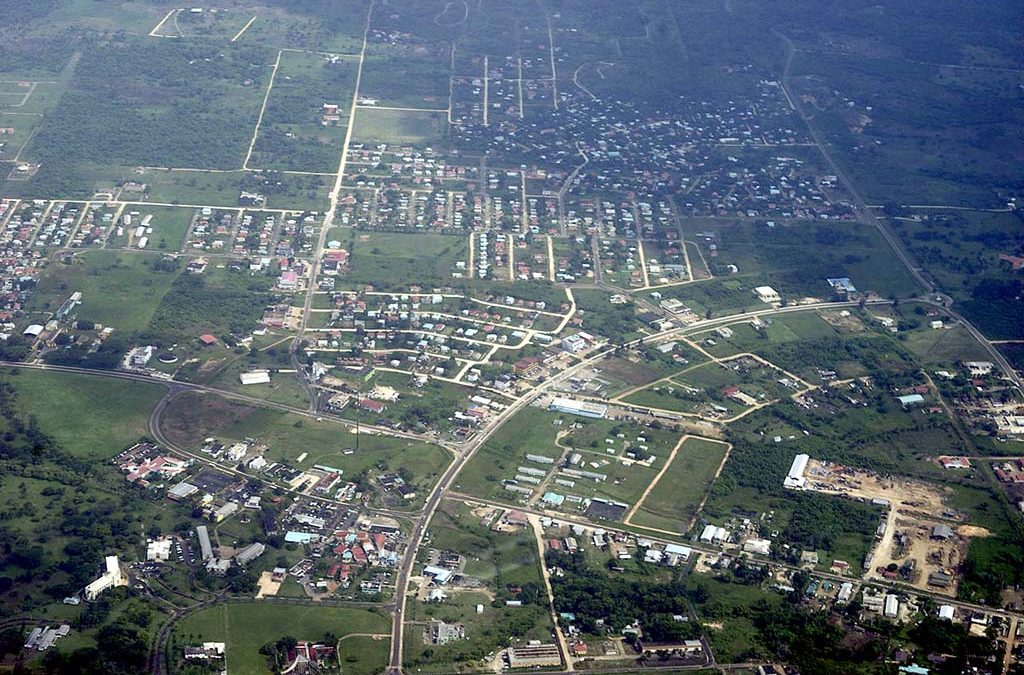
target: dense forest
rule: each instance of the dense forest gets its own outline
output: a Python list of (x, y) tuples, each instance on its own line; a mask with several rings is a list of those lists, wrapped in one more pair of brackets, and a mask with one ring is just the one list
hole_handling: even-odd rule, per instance
[[(588, 566), (584, 552), (570, 554), (549, 549), (545, 558), (548, 566), (560, 568), (565, 575), (554, 575), (551, 582), (555, 595), (555, 611), (575, 614), (574, 624), (588, 634), (603, 635), (608, 631), (616, 633), (638, 621), (642, 629), (645, 641), (668, 642), (697, 638), (701, 631), (696, 622), (691, 622), (688, 602), (681, 582), (677, 580), (667, 583), (617, 578)], [(675, 620), (674, 616), (683, 616), (685, 620)]]
[(253, 276), (239, 272), (229, 272), (223, 280), (209, 281), (200, 276), (185, 274), (179, 276), (161, 302), (148, 326), (141, 336), (142, 340), (161, 347), (196, 337), (205, 332), (218, 336), (243, 335), (252, 330), (266, 306), (273, 301), (269, 291), (271, 283), (269, 277)]
[(267, 51), (257, 48), (214, 45), (197, 42), (131, 41), (101, 44), (82, 52), (69, 87), (27, 149), (31, 157), (47, 162), (96, 162), (126, 166), (147, 165), (232, 169), (241, 166), (261, 99), (260, 92), (269, 74)]

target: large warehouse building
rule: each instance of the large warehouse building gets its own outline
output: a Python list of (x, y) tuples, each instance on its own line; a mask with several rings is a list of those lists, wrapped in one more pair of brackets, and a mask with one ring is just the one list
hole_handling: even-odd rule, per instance
[(797, 454), (794, 459), (788, 474), (784, 481), (784, 487), (794, 489), (804, 489), (806, 486), (806, 479), (803, 475), (806, 469), (809, 459), (808, 454)]
[(583, 401), (579, 401), (567, 398), (559, 397), (555, 397), (552, 401), (548, 408), (550, 411), (559, 412), (597, 419), (602, 419), (606, 416), (608, 409), (607, 405)]

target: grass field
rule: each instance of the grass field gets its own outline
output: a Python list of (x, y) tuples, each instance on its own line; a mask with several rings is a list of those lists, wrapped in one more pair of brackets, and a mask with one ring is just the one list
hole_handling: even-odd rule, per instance
[(125, 208), (125, 213), (138, 214), (133, 216), (133, 222), (139, 222), (139, 218), (149, 215), (154, 216), (150, 222), (153, 231), (147, 234), (149, 241), (147, 249), (171, 253), (179, 251), (182, 247), (194, 214), (192, 208), (134, 206)]
[(148, 432), (149, 413), (166, 391), (162, 385), (142, 383), (106, 377), (19, 369), (15, 374), (2, 376), (17, 389), (19, 406), (26, 415), (35, 415), (41, 430), (55, 438), (60, 445), (76, 456), (105, 460), (109, 459)]
[(991, 357), (980, 343), (961, 325), (935, 330), (926, 325), (921, 328), (903, 333), (903, 345), (924, 363), (940, 363), (947, 364), (973, 360), (985, 361)]
[(837, 336), (840, 332), (828, 323), (816, 312), (807, 311), (775, 317), (767, 317), (760, 320), (761, 328), (755, 328), (749, 320), (740, 320), (725, 327), (732, 334), (727, 337), (717, 329), (694, 334), (692, 338), (700, 343), (702, 348), (717, 357), (726, 357), (745, 352), (756, 352), (768, 345), (803, 340)]
[(445, 109), (448, 105), (450, 66), (449, 46), (442, 43), (431, 43), (420, 45), (374, 45), (368, 49), (360, 83), (360, 95), (376, 99), (381, 105), (400, 107), (428, 109)]
[[(327, 633), (340, 637), (353, 633), (387, 634), (390, 628), (389, 620), (377, 612), (357, 609), (276, 604), (245, 603), (220, 605), (199, 611), (181, 621), (175, 628), (172, 645), (181, 646), (206, 641), (222, 641), (226, 643), (226, 667), (231, 672), (259, 674), (272, 672), (268, 667), (264, 656), (259, 653), (259, 648), (282, 637), (291, 636), (299, 640), (321, 641)], [(381, 671), (385, 665), (388, 641), (384, 639), (379, 641), (357, 641), (343, 640), (341, 658), (345, 666), (344, 673), (371, 675)]]
[(90, 251), (75, 256), (70, 265), (55, 262), (41, 278), (38, 289), (29, 306), (30, 311), (53, 312), (76, 290), (82, 293), (82, 304), (77, 310), (78, 317), (111, 327), (118, 331), (130, 332), (142, 329), (148, 324), (156, 309), (178, 274), (152, 270), (152, 264), (159, 259), (156, 255), (141, 253), (119, 253), (107, 251)]
[(669, 466), (642, 502), (632, 520), (632, 524), (683, 533), (688, 529), (692, 518), (696, 516), (698, 507), (708, 490), (726, 454), (728, 447), (725, 443), (698, 438), (686, 438)]
[(456, 261), (468, 260), (467, 238), (430, 234), (357, 233), (353, 247), (349, 280), (359, 283), (369, 283), (383, 287), (407, 287), (411, 284), (436, 285), (451, 279), (451, 273)]
[(429, 145), (440, 143), (446, 131), (447, 113), (361, 108), (356, 111), (353, 133), (353, 142), (377, 142), (398, 144)]
[[(679, 437), (677, 433), (662, 429), (652, 429), (633, 423), (618, 422), (611, 420), (592, 420), (528, 407), (504, 424), (467, 464), (458, 478), (456, 488), (472, 494), (513, 501), (520, 496), (504, 490), (501, 481), (517, 475), (517, 467), (523, 465), (548, 471), (549, 476), (558, 476), (555, 465), (544, 465), (525, 459), (528, 453), (556, 459), (573, 451), (582, 455), (581, 464), (575, 468), (604, 474), (608, 479), (598, 482), (584, 478), (575, 478), (575, 487), (562, 487), (550, 484), (551, 490), (583, 497), (597, 496), (632, 504), (652, 481)], [(641, 444), (654, 459), (649, 467), (635, 462), (626, 455), (641, 450)]]
[[(751, 287), (766, 284), (774, 287), (785, 298), (815, 297), (829, 298), (833, 291), (827, 282), (827, 278), (848, 277), (860, 291), (874, 291), (886, 297), (905, 297), (916, 293), (919, 289), (876, 229), (850, 223), (837, 224), (805, 223), (779, 225), (773, 228), (737, 221), (715, 223), (717, 255), (712, 261), (712, 271), (716, 276), (729, 277), (726, 265), (733, 264), (739, 270), (732, 278), (742, 279)], [(684, 223), (684, 229), (703, 232), (709, 225), (704, 219)], [(710, 243), (701, 239), (701, 247), (708, 256)]]

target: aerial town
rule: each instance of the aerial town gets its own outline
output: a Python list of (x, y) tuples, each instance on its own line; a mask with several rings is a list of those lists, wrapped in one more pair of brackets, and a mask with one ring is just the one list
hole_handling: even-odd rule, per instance
[(1024, 673), (1024, 225), (1019, 209), (1021, 7), (999, 0), (982, 9), (941, 1), (929, 16), (893, 1), (869, 8), (845, 0), (831, 13), (802, 0), (710, 3), (411, 0), (217, 0), (184, 8), (156, 0), (55, 0), (6, 6), (0, 32), (0, 532), (0, 671), (23, 673), (317, 673), (684, 672), (742, 675)]

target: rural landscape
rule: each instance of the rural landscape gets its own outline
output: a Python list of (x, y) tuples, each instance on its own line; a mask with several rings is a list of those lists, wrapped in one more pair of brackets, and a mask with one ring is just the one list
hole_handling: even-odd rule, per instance
[(0, 0), (0, 672), (69, 674), (340, 673), (346, 675), (553, 672), (757, 675), (1022, 675), (1024, 667), (1024, 6), (1014, 2), (738, 0), (214, 0), (183, 7), (166, 0)]

